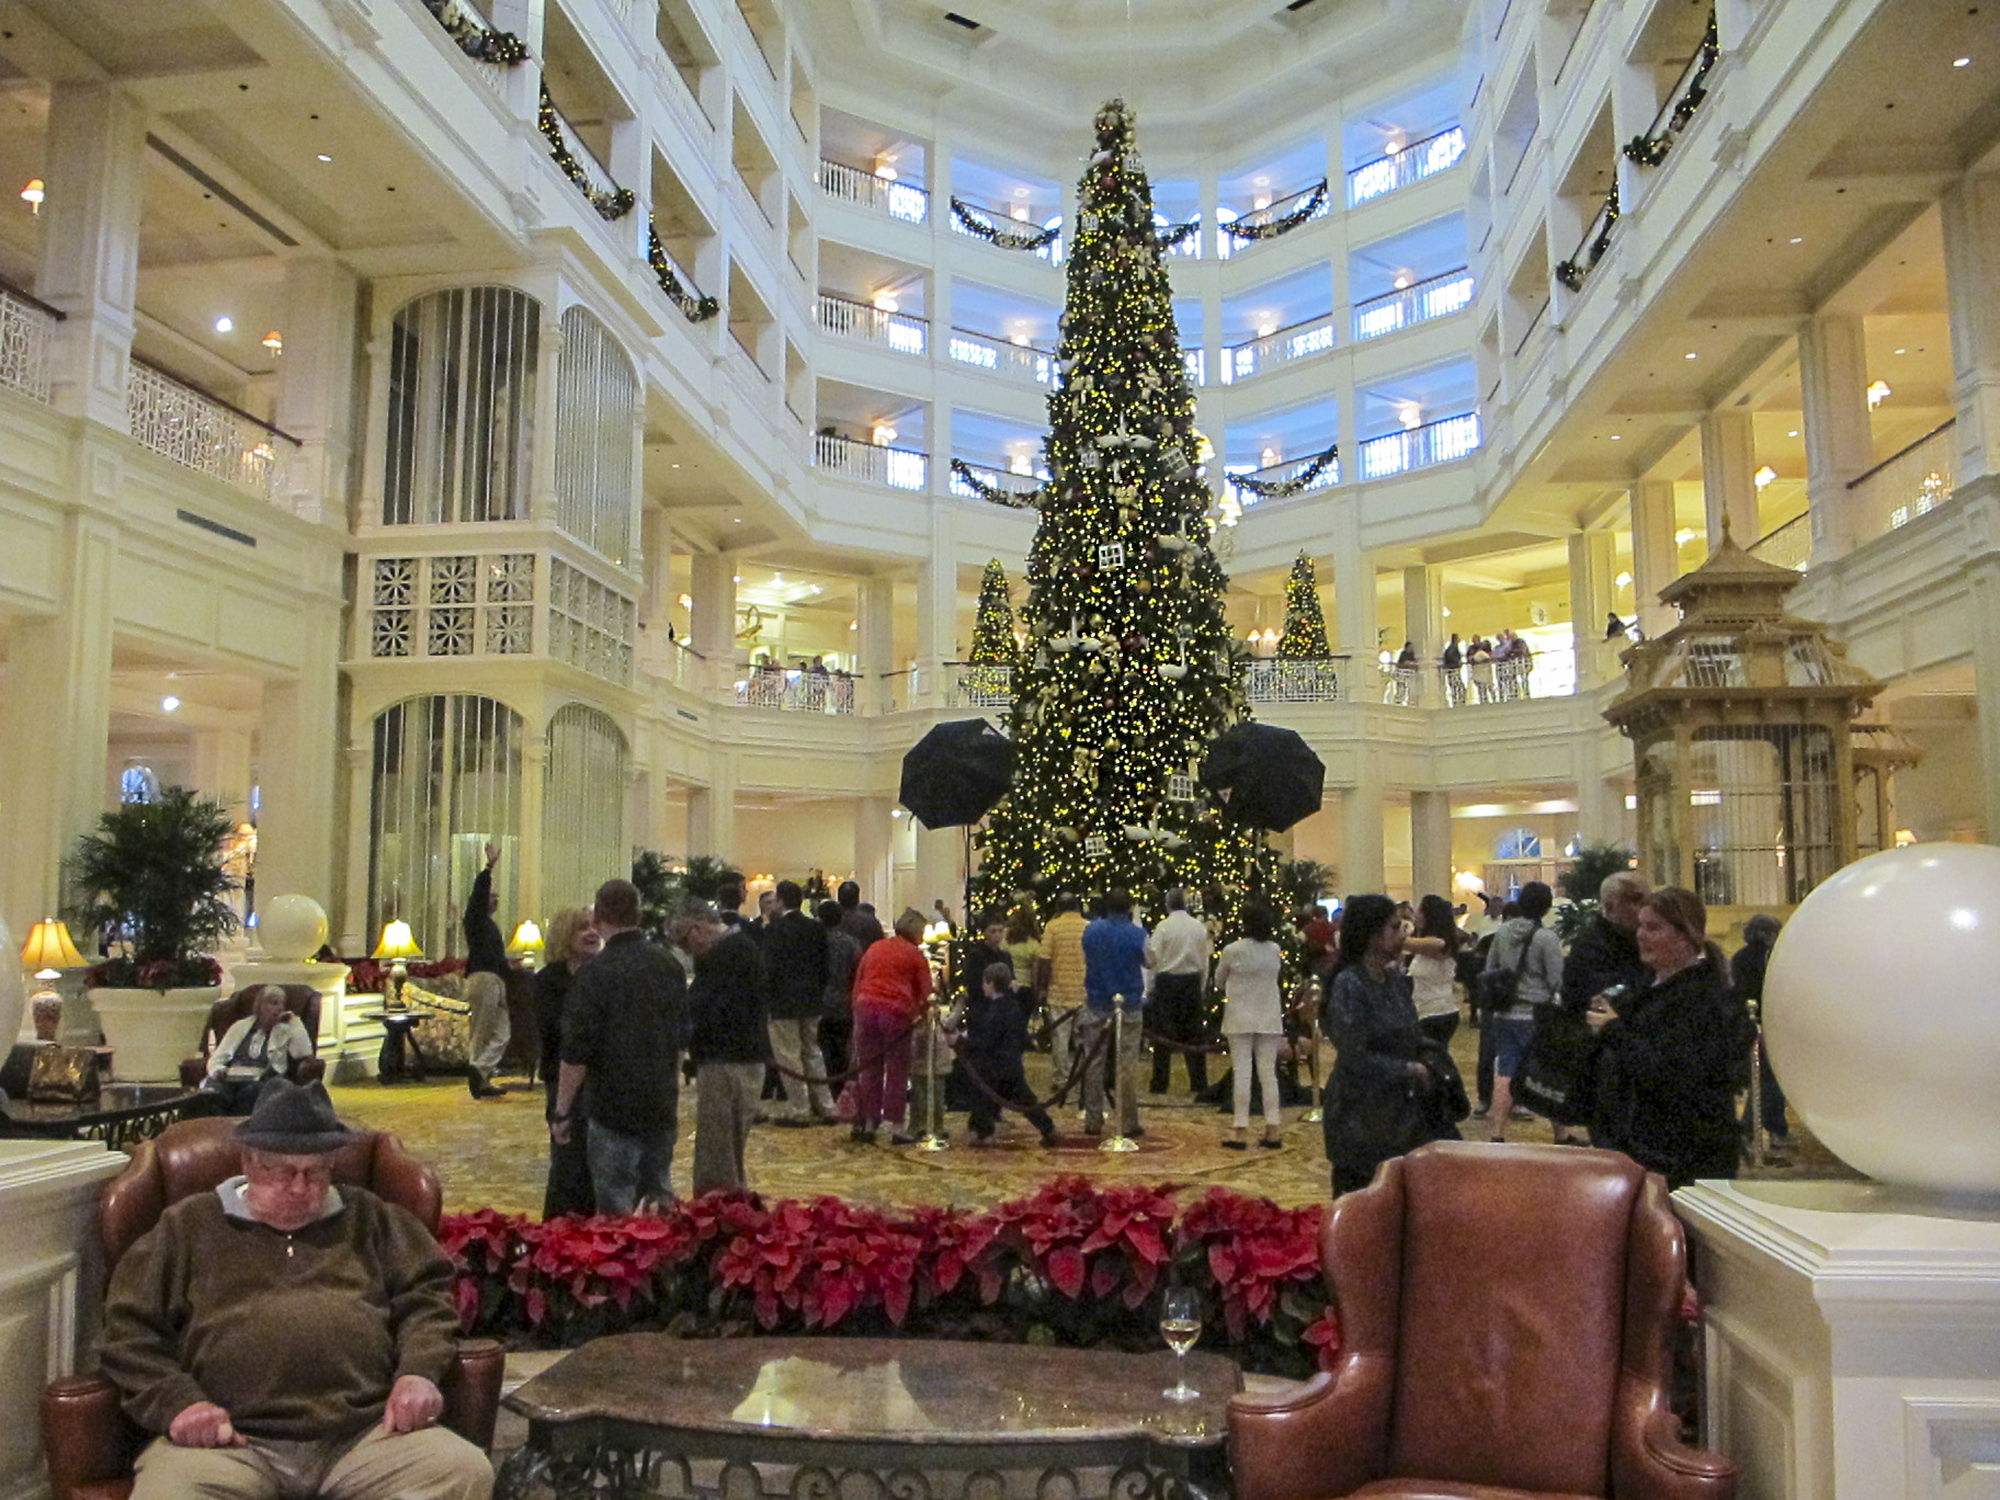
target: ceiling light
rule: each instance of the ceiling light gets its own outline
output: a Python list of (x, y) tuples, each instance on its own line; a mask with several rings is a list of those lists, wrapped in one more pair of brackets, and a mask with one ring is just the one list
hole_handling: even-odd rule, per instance
[(214, 331), (219, 334), (227, 334), (233, 331), (234, 326), (233, 321), (229, 316), (225, 315), (217, 318), (214, 323)]
[(1270, 336), (1277, 331), (1278, 325), (1275, 320), (1267, 318), (1257, 324), (1257, 334), (1260, 338)]
[(1257, 187), (1267, 187), (1271, 184), (1268, 176), (1259, 176), (1253, 179), (1253, 185)]
[(1418, 404), (1412, 402), (1403, 404), (1399, 409), (1399, 418), (1405, 430), (1412, 430), (1422, 425), (1422, 411)]
[(1614, 586), (1621, 589), (1628, 588), (1633, 584), (1633, 575), (1629, 572), (1620, 572), (1614, 580)]
[(684, 609), (691, 609), (692, 601), (691, 595), (685, 592), (681, 592), (677, 597), (677, 603)]
[(733, 524), (743, 524), (743, 519), (740, 517), (733, 517), (732, 520)]
[(1260, 211), (1269, 207), (1272, 201), (1270, 193), (1259, 193), (1253, 197), (1253, 211)]
[(878, 310), (888, 313), (895, 313), (899, 311), (900, 305), (899, 300), (892, 292), (885, 291), (876, 293), (872, 299), (872, 305)]
[(1614, 433), (1609, 436), (1609, 440), (1614, 441), (1618, 441), (1622, 440), (1623, 434)]
[(162, 698), (160, 702), (161, 710), (166, 713), (174, 713), (181, 705), (182, 701), (178, 696), (168, 695)]
[(38, 214), (40, 205), (45, 199), (45, 184), (43, 179), (31, 177), (20, 192), (20, 197), (29, 204), (33, 213)]
[(1798, 237), (1791, 237), (1788, 242), (1793, 245), (1802, 244), (1804, 241), (1802, 236)]
[(850, 620), (848, 627), (847, 627), (849, 631), (858, 631), (858, 620)]
[(736, 584), (740, 584), (744, 581), (742, 575), (738, 574), (734, 574), (732, 577), (732, 582)]
[(1692, 529), (1683, 527), (1675, 532), (1674, 537), (1677, 547), (1684, 547), (1693, 542), (1698, 534)]
[(333, 159), (329, 154), (323, 153), (317, 153), (315, 159), (322, 163), (330, 163)]
[(279, 331), (274, 329), (266, 334), (260, 342), (262, 347), (266, 348), (274, 357), (282, 355), (283, 349), (283, 341)]
[(1972, 60), (1969, 56), (1962, 56), (1954, 60), (1952, 64), (1953, 68), (1963, 68), (1969, 66)]
[(1796, 438), (1800, 436), (1799, 430), (1796, 429), (1788, 430), (1787, 436), (1791, 438)]
[(894, 443), (898, 435), (897, 431), (894, 427), (884, 424), (876, 424), (871, 431), (872, 442), (877, 446), (888, 446)]
[(1400, 291), (1408, 288), (1412, 283), (1412, 279), (1408, 273), (1399, 273), (1394, 280), (1393, 285), (1394, 289)]
[(1877, 408), (1893, 394), (1892, 388), (1884, 381), (1878, 378), (1867, 387), (1865, 393), (1868, 407), (1871, 411)]
[(1017, 199), (1027, 199), (1030, 195), (1030, 190), (1026, 187), (1016, 187), (1013, 191), (1013, 197)]
[(1897, 355), (1905, 355), (1908, 349), (1899, 347), (1892, 352)]
[(1684, 355), (1684, 359), (1691, 361), (1698, 358), (1697, 352), (1693, 351), (1689, 351)]
[(1767, 464), (1758, 468), (1753, 475), (1753, 482), (1758, 490), (1762, 490), (1775, 481), (1778, 476), (1775, 470)]
[(1012, 220), (1025, 223), (1030, 221), (1030, 211), (1026, 204), (1017, 202), (1010, 206), (1009, 215)]

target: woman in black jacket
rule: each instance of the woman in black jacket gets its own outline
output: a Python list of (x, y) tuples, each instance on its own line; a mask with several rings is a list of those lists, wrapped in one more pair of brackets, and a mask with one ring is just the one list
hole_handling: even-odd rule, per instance
[(1652, 975), (1651, 983), (1613, 1006), (1599, 998), (1585, 1016), (1600, 1040), (1591, 1131), (1593, 1144), (1622, 1151), (1677, 1188), (1700, 1178), (1734, 1178), (1740, 1149), (1733, 1102), (1749, 1052), (1744, 1009), (1731, 993), (1720, 952), (1705, 939), (1706, 910), (1700, 899), (1685, 888), (1664, 887), (1643, 898), (1636, 935), (1640, 954)]
[[(602, 939), (588, 907), (571, 907), (558, 912), (551, 918), (545, 951), (551, 959), (535, 977), (535, 1008), (540, 1036), (540, 1061), (547, 1097), (547, 1114), (552, 1120), (555, 1113), (563, 1012), (576, 973), (602, 950)], [(552, 1142), (543, 1213), (544, 1220), (563, 1214), (594, 1213), (595, 1199), (587, 1158), (587, 1093), (572, 1103), (572, 1127), (567, 1142)]]

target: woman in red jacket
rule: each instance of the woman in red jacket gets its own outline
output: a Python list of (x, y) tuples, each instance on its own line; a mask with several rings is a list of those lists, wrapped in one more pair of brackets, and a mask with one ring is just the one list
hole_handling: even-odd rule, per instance
[(873, 1142), (877, 1125), (886, 1119), (892, 1127), (891, 1144), (907, 1145), (915, 1139), (903, 1130), (911, 1032), (932, 995), (932, 976), (928, 959), (920, 945), (926, 919), (912, 908), (895, 920), (892, 938), (871, 944), (862, 955), (854, 980), (851, 1055), (858, 1070), (855, 1082), (858, 1118), (851, 1135), (855, 1141)]

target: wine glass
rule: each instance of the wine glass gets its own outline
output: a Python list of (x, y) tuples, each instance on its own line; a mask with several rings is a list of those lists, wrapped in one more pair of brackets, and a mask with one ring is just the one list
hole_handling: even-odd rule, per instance
[(1186, 1287), (1169, 1287), (1163, 1296), (1159, 1327), (1165, 1341), (1176, 1357), (1176, 1384), (1162, 1392), (1165, 1399), (1178, 1402), (1191, 1401), (1201, 1393), (1186, 1383), (1184, 1358), (1199, 1339), (1202, 1328), (1200, 1309), (1194, 1290)]

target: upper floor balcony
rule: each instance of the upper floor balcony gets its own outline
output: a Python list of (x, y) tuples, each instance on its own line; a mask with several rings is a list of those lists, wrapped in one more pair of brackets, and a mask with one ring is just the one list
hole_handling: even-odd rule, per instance
[(1234, 384), (1330, 352), (1335, 346), (1335, 323), (1331, 313), (1300, 322), (1222, 351), (1221, 372), (1222, 384)]
[[(275, 502), (279, 498), (289, 450), (299, 449), (301, 440), (135, 357), (130, 360), (127, 387), (127, 418), (131, 436), (141, 444), (182, 465), (230, 483)], [(6, 347), (0, 345), (0, 369), (8, 363)]]
[(930, 456), (926, 453), (885, 445), (864, 442), (822, 431), (813, 436), (813, 465), (820, 470), (846, 479), (911, 491), (927, 491), (930, 486)]
[(0, 385), (45, 403), (51, 399), (51, 354), (56, 325), (66, 317), (60, 310), (0, 282)]
[(883, 217), (914, 225), (926, 223), (930, 213), (930, 195), (925, 189), (880, 175), (876, 172), (833, 160), (821, 159), (815, 176), (823, 198), (848, 204)]
[(815, 299), (815, 321), (822, 331), (844, 338), (883, 347), (899, 353), (920, 356), (927, 354), (929, 346), (929, 325), (927, 320), (822, 292)]
[(1462, 125), (1453, 127), (1358, 166), (1347, 173), (1347, 205), (1357, 207), (1436, 175), (1457, 164), (1465, 154), (1466, 140)]
[(1466, 458), (1481, 444), (1479, 413), (1466, 412), (1364, 440), (1359, 443), (1359, 477), (1364, 481), (1391, 477), (1398, 474)]
[(1353, 339), (1358, 342), (1389, 335), (1415, 325), (1464, 310), (1471, 304), (1475, 290), (1475, 279), (1466, 267), (1462, 267), (1355, 304), (1352, 311)]

